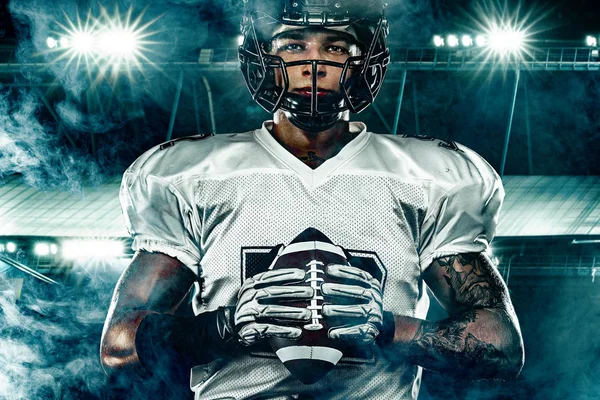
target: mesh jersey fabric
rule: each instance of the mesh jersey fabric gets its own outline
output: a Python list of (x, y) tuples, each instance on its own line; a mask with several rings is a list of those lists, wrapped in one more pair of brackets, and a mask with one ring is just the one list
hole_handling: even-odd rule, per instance
[[(170, 146), (157, 146), (140, 157), (124, 174), (120, 196), (127, 227), (133, 238), (133, 249), (167, 254), (178, 259), (203, 280), (202, 290), (196, 294), (193, 303), (195, 314), (225, 305), (235, 305), (237, 293), (245, 276), (246, 257), (289, 242), (309, 226), (320, 230), (337, 245), (375, 260), (385, 279), (383, 290), (384, 309), (400, 315), (425, 318), (429, 304), (421, 274), (435, 258), (458, 253), (484, 251), (493, 238), (504, 193), (500, 179), (491, 166), (475, 153), (463, 146), (431, 138), (382, 135), (368, 132), (364, 124), (353, 122), (351, 128), (357, 136), (335, 156), (313, 170), (285, 150), (269, 133), (272, 122), (268, 121), (261, 128), (250, 132), (177, 142)], [(192, 386), (198, 399), (243, 399), (267, 393), (277, 396), (310, 394), (316, 398), (337, 399), (361, 398), (378, 399), (414, 399), (418, 394), (421, 372), (419, 367), (378, 355), (374, 363), (364, 364), (341, 361), (325, 378), (311, 385), (304, 385), (292, 377), (274, 354), (270, 357), (241, 356), (226, 363), (221, 360), (192, 369)]]

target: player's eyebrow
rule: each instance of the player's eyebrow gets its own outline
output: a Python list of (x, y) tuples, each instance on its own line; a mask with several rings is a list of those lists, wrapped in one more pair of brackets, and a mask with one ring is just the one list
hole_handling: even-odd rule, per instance
[[(305, 30), (298, 29), (284, 32), (272, 38), (272, 41), (281, 40), (306, 40), (310, 36), (315, 34), (315, 32), (308, 32)], [(327, 32), (327, 36), (325, 36), (324, 41), (329, 43), (332, 42), (343, 41), (349, 44), (353, 44), (354, 41), (350, 35), (342, 33), (334, 32)]]

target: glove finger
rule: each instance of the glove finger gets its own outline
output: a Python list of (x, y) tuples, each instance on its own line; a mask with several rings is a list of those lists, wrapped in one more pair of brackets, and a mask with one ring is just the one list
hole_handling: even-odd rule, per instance
[(323, 305), (322, 314), (327, 317), (344, 318), (351, 318), (362, 319), (366, 322), (372, 323), (376, 326), (381, 326), (383, 322), (383, 316), (380, 308), (374, 308), (368, 305), (334, 305), (327, 304)]
[(245, 280), (243, 283), (239, 293), (241, 293), (251, 288), (285, 284), (302, 282), (304, 280), (306, 273), (303, 269), (295, 268), (285, 268), (287, 269), (270, 270), (255, 275)]
[(306, 275), (306, 271), (302, 269), (298, 268), (283, 268), (281, 269), (273, 270), (269, 270), (265, 272), (257, 274), (254, 278), (257, 285), (267, 285), (292, 283), (299, 282), (303, 281)]
[(333, 328), (329, 330), (328, 335), (331, 340), (342, 340), (352, 342), (358, 342), (367, 345), (372, 343), (379, 334), (379, 330), (373, 325), (368, 323), (359, 325), (345, 327)]
[(274, 302), (282, 302), (288, 300), (293, 300), (297, 301), (302, 300), (310, 300), (314, 294), (314, 289), (307, 286), (275, 286), (267, 288), (247, 290), (240, 294), (239, 297), (238, 304), (244, 304), (253, 301), (265, 303)]
[(271, 337), (277, 337), (293, 339), (300, 337), (302, 330), (299, 328), (279, 326), (278, 325), (266, 324), (252, 323), (242, 327), (238, 333), (241, 341), (247, 345), (251, 345), (264, 338)]
[(366, 286), (370, 285), (372, 280), (374, 280), (373, 276), (370, 273), (359, 268), (348, 265), (336, 264), (329, 264), (326, 268), (326, 274), (334, 278), (352, 281)]
[(360, 286), (331, 283), (325, 283), (321, 285), (321, 293), (325, 296), (360, 300), (367, 302), (373, 301), (378, 304), (382, 304), (382, 298), (380, 290), (376, 288), (365, 288)]
[(266, 318), (287, 320), (294, 321), (308, 321), (312, 315), (311, 311), (305, 308), (275, 305), (262, 305), (255, 303), (249, 303), (248, 305), (238, 307), (234, 317), (235, 323), (237, 325), (244, 323), (253, 322), (261, 318)]

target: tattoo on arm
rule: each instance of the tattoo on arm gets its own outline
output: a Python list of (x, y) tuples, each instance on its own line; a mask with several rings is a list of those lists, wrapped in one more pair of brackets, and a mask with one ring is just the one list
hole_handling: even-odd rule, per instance
[(450, 288), (452, 298), (457, 304), (471, 308), (494, 307), (501, 305), (506, 296), (504, 286), (486, 258), (477, 253), (468, 253), (452, 256), (444, 257), (437, 260), (437, 262), (445, 271), (444, 277)]
[(423, 324), (420, 328), (410, 345), (410, 352), (415, 355), (420, 365), (427, 369), (435, 370), (439, 372), (448, 372), (466, 378), (487, 378), (502, 377), (502, 371), (510, 370), (510, 363), (508, 357), (494, 345), (479, 339), (469, 332), (469, 325), (477, 324), (477, 311), (471, 310), (457, 316), (443, 321)]
[(444, 278), (448, 285), (450, 301), (461, 311), (442, 321), (430, 322), (423, 322), (407, 348), (409, 358), (425, 368), (473, 379), (482, 378), (500, 378), (514, 370), (514, 365), (504, 350), (508, 342), (512, 342), (512, 335), (506, 327), (506, 323), (510, 324), (511, 319), (509, 313), (513, 312), (506, 288), (486, 257), (479, 254), (462, 254), (436, 259), (437, 266), (442, 268)]

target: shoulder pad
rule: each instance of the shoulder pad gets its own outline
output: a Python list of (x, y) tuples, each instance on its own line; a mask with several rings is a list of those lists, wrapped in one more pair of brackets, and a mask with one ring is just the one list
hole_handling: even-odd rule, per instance
[(197, 141), (205, 139), (214, 136), (214, 134), (212, 133), (208, 133), (206, 134), (189, 136), (177, 138), (166, 142), (160, 145), (159, 150), (163, 150), (170, 147), (174, 146), (177, 142), (184, 141)]

